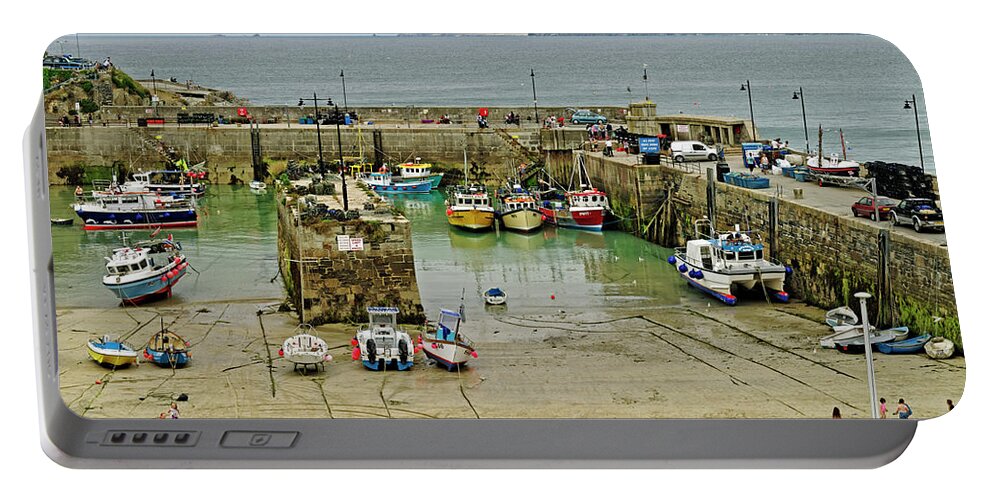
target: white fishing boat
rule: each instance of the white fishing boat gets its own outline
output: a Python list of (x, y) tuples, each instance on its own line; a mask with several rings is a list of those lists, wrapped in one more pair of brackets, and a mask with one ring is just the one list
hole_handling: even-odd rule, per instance
[[(846, 343), (864, 337), (864, 331), (862, 325), (848, 325), (842, 329), (838, 330), (831, 334), (820, 339), (819, 345), (824, 348), (834, 348), (840, 343)], [(870, 336), (884, 335), (892, 335), (892, 338), (886, 341), (901, 341), (906, 339), (909, 334), (909, 328), (904, 326), (877, 331), (874, 326), (870, 326)]]
[(369, 323), (365, 329), (359, 330), (356, 336), (352, 341), (353, 348), (353, 359), (357, 360), (361, 359), (363, 366), (371, 370), (384, 370), (392, 366), (401, 371), (410, 369), (413, 364), (413, 344), (408, 334), (399, 328), (397, 321), (398, 309), (394, 307), (367, 307)]
[(855, 325), (859, 323), (859, 318), (853, 310), (847, 306), (843, 306), (831, 310), (826, 313), (826, 322), (829, 326), (834, 327), (846, 325)]
[(737, 301), (736, 291), (760, 289), (771, 299), (786, 303), (789, 298), (784, 286), (786, 276), (792, 272), (790, 268), (766, 257), (764, 248), (757, 237), (749, 234), (736, 225), (733, 231), (715, 232), (709, 220), (704, 219), (694, 222), (699, 239), (689, 240), (686, 247), (677, 248), (674, 255), (668, 258), (668, 262), (675, 266), (681, 277), (694, 287), (720, 300), (727, 305), (734, 305)]
[(315, 369), (322, 368), (325, 362), (330, 362), (332, 358), (328, 351), (328, 345), (324, 340), (316, 336), (316, 330), (309, 324), (300, 324), (294, 332), (294, 335), (285, 340), (279, 352), (281, 357), (293, 363), (295, 371), (299, 368), (305, 372), (311, 367)]
[(507, 295), (504, 291), (499, 288), (494, 287), (487, 290), (482, 294), (483, 298), (488, 305), (500, 305), (506, 303)]
[(168, 239), (144, 241), (128, 246), (115, 249), (110, 257), (105, 257), (105, 268), (107, 273), (102, 279), (102, 283), (106, 287), (126, 305), (134, 305), (150, 300), (165, 297), (171, 297), (173, 287), (187, 272), (189, 264), (180, 244), (170, 235)]
[(441, 308), (436, 332), (427, 333), (421, 342), (421, 346), (427, 358), (451, 371), (464, 366), (467, 361), (478, 356), (472, 342), (460, 332), (460, 327), (464, 320), (463, 314)]

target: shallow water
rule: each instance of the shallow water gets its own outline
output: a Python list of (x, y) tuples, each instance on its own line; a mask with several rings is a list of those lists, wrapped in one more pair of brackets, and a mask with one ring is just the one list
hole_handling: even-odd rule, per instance
[[(429, 195), (409, 195), (395, 200), (411, 221), (418, 284), (427, 316), (433, 319), (440, 307), (457, 308), (464, 287), (468, 315), (483, 313), (482, 292), (491, 287), (501, 287), (510, 295), (507, 306), (489, 311), (522, 314), (532, 312), (604, 310), (622, 307), (666, 306), (679, 304), (682, 294), (692, 294), (664, 261), (671, 251), (618, 231), (593, 232), (547, 227), (533, 235), (508, 232), (469, 233), (453, 229), (447, 224), (443, 194), (435, 192)], [(273, 194), (256, 195), (241, 186), (210, 186), (206, 197), (202, 199), (199, 228), (171, 230), (199, 275), (191, 273), (174, 288), (174, 296), (158, 305), (179, 305), (194, 302), (265, 299), (280, 300), (283, 295), (281, 280), (269, 281), (277, 275), (276, 250), (277, 228)], [(122, 244), (120, 232), (83, 232), (76, 218), (72, 227), (52, 226), (56, 282), (56, 298), (58, 307), (117, 307), (116, 299), (100, 282), (105, 255)], [(52, 217), (76, 217), (68, 207), (74, 197), (71, 188), (53, 185), (51, 192)], [(149, 230), (131, 232), (131, 243), (147, 237)]]

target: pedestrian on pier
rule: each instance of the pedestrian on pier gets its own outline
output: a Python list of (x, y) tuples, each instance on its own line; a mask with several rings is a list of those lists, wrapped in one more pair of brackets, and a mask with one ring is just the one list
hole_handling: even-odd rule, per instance
[(832, 419), (841, 419), (841, 413), (839, 408), (838, 407), (834, 407), (832, 413)]
[(607, 139), (604, 144), (603, 156), (612, 157), (614, 156), (612, 147), (613, 143), (610, 139)]
[(882, 419), (886, 419), (887, 417), (887, 411), (886, 402), (885, 398), (880, 398), (879, 401), (880, 406), (879, 407), (880, 418)]
[(912, 414), (912, 410), (902, 397), (898, 402), (897, 411), (893, 414), (897, 415), (901, 419), (908, 419)]

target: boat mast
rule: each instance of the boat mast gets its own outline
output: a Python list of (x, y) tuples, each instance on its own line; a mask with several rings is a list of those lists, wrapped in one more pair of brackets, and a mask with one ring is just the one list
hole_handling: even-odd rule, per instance
[(842, 159), (847, 161), (847, 154), (844, 137), (843, 132), (843, 130), (839, 129), (843, 157), (844, 158)]
[(468, 174), (467, 152), (467, 151), (465, 147), (463, 148), (464, 160), (464, 169), (465, 185), (469, 185)]
[(818, 158), (817, 165), (819, 168), (822, 166), (823, 154), (822, 144), (823, 140), (823, 128), (819, 123), (818, 138)]

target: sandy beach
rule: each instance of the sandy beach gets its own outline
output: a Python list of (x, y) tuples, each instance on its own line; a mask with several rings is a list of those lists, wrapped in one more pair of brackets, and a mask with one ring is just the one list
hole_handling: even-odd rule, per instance
[[(181, 418), (829, 418), (834, 407), (840, 408), (843, 418), (869, 417), (865, 358), (816, 347), (818, 339), (828, 333), (823, 310), (801, 304), (769, 305), (758, 302), (731, 307), (674, 307), (590, 312), (554, 310), (544, 314), (515, 314), (512, 306), (472, 316), (462, 329), (476, 344), (480, 356), (459, 372), (449, 372), (428, 363), (420, 353), (411, 372), (372, 372), (351, 360), (349, 343), (358, 325), (323, 325), (316, 329), (332, 348), (333, 360), (321, 371), (302, 374), (277, 355), (281, 345), (297, 325), (292, 313), (255, 314), (260, 308), (274, 301), (250, 301), (106, 309), (60, 309), (58, 315), (61, 392), (70, 409), (88, 418), (155, 418), (183, 393), (187, 400), (178, 402)], [(920, 355), (874, 355), (878, 395), (887, 399), (892, 412), (899, 397), (909, 401), (917, 418), (936, 417), (946, 412), (946, 398), (957, 402), (965, 383), (965, 363), (962, 357), (939, 361)], [(140, 348), (159, 327), (160, 314), (166, 326), (192, 343), (192, 364), (176, 370), (147, 363), (116, 371), (97, 365), (86, 355), (86, 339), (108, 333)], [(413, 338), (423, 330), (409, 327)]]

